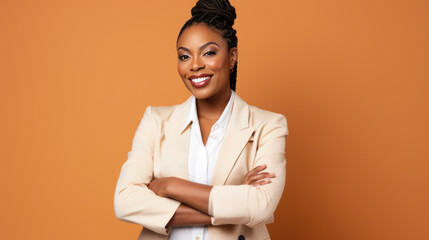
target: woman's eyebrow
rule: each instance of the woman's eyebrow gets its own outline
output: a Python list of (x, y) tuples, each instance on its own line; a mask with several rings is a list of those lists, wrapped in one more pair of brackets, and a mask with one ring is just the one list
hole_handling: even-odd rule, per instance
[[(220, 47), (217, 43), (213, 42), (208, 42), (206, 43), (201, 46), (200, 46), (199, 50), (201, 50), (205, 48), (207, 46), (211, 44), (213, 44), (219, 47)], [(178, 50), (182, 49), (186, 51), (191, 51), (187, 48), (183, 47), (178, 47), (177, 51)]]

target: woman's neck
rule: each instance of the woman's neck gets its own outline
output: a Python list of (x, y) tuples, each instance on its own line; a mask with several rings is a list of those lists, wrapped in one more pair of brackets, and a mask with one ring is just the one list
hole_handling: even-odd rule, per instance
[(232, 93), (230, 88), (228, 91), (222, 91), (220, 94), (212, 96), (211, 98), (203, 99), (196, 99), (196, 104), (198, 116), (198, 118), (203, 118), (212, 120), (216, 120), (220, 117), (229, 101), (230, 98)]

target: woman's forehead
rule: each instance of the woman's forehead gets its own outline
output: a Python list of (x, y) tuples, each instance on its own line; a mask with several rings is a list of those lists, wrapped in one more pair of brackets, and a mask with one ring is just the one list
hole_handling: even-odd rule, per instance
[(197, 23), (199, 24), (194, 24), (185, 29), (182, 33), (177, 43), (177, 47), (184, 47), (188, 48), (193, 47), (199, 47), (208, 42), (213, 42), (217, 43), (220, 47), (224, 47), (228, 45), (226, 41), (221, 34), (221, 32), (212, 27), (211, 27), (204, 23)]

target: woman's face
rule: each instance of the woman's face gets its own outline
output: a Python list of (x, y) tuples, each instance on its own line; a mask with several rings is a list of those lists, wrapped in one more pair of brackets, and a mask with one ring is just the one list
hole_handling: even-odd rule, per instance
[(228, 46), (226, 41), (222, 36), (220, 32), (204, 23), (198, 23), (186, 28), (182, 33), (177, 43), (178, 63), (178, 71), (185, 85), (192, 94), (198, 99), (204, 99), (215, 98), (223, 96), (229, 96), (230, 91), (230, 70), (237, 60), (237, 48), (235, 47), (228, 50)]

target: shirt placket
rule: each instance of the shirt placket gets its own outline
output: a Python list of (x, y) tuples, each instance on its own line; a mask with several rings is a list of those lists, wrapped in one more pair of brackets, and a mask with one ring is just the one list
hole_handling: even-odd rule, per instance
[[(220, 132), (219, 124), (217, 121), (212, 128), (206, 146), (207, 155), (211, 157), (209, 158), (208, 159), (208, 164), (207, 168), (209, 169), (209, 168), (213, 169), (216, 159), (216, 154), (214, 154), (215, 149), (219, 143), (221, 135)], [(212, 174), (212, 171), (210, 175), (207, 171), (207, 182), (208, 186), (211, 182)]]
[[(207, 184), (207, 174), (208, 158), (206, 149), (202, 141), (201, 133), (199, 127), (196, 127), (194, 132), (197, 136), (198, 141), (197, 160), (195, 166), (195, 172), (196, 180), (195, 182), (202, 184)], [(203, 240), (204, 238), (204, 227), (193, 227), (192, 230), (192, 240)]]

